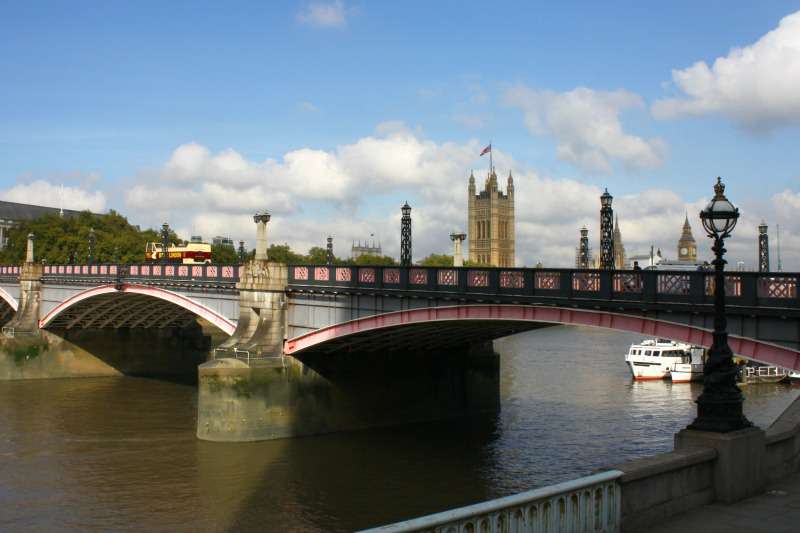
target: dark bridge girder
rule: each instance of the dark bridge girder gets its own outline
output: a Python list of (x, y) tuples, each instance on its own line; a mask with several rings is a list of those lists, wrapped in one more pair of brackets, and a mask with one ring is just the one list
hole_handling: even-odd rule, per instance
[(102, 294), (83, 300), (62, 311), (45, 326), (49, 329), (100, 328), (178, 328), (188, 326), (197, 319), (197, 315), (173, 303), (141, 294), (119, 292)]

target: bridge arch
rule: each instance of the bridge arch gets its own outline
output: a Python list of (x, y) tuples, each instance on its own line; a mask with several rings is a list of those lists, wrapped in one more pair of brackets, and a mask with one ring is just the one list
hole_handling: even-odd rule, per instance
[(181, 326), (200, 316), (229, 335), (235, 330), (236, 324), (220, 314), (185, 296), (162, 288), (132, 284), (113, 285), (108, 284), (91, 288), (81, 292), (62, 302), (39, 320), (39, 328), (62, 328), (69, 329), (77, 327), (87, 328), (122, 327), (154, 327)]
[[(424, 308), (400, 311), (366, 317), (322, 328), (287, 340), (284, 351), (287, 355), (300, 356), (307, 353), (325, 353), (352, 346), (364, 345), (377, 350), (394, 348), (406, 337), (418, 336), (436, 345), (436, 337), (458, 336), (455, 341), (488, 340), (550, 324), (581, 325), (613, 329), (690, 343), (709, 348), (713, 339), (712, 331), (697, 327), (631, 315), (592, 310), (585, 310), (544, 306), (510, 305), (495, 304)], [(730, 335), (729, 344), (735, 354), (758, 361), (800, 371), (800, 352), (776, 344)]]
[(15, 313), (18, 309), (19, 303), (15, 298), (4, 289), (0, 286), (0, 297)]

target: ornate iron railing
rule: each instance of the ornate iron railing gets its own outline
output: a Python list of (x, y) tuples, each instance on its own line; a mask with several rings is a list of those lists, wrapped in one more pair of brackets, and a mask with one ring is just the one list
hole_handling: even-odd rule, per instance
[(114, 264), (74, 265), (43, 265), (43, 280), (54, 282), (100, 283), (118, 280), (149, 282), (178, 283), (197, 283), (234, 284), (239, 281), (241, 265), (221, 265), (209, 264), (197, 265), (147, 263), (130, 265)]
[[(448, 297), (473, 294), (477, 298), (492, 296), (546, 299), (605, 300), (635, 301), (646, 303), (660, 303), (713, 304), (713, 275), (706, 271), (664, 271), (652, 270), (622, 271), (567, 269), (518, 269), (462, 267), (330, 266), (289, 265), (289, 290), (302, 290), (329, 289), (346, 291), (393, 291), (431, 293), (448, 293)], [(744, 272), (727, 272), (725, 285), (729, 305), (800, 308), (798, 289), (800, 274)]]
[(621, 487), (618, 480), (624, 472), (612, 470), (514, 495), (364, 531), (372, 533), (429, 532), (435, 533), (496, 532), (530, 532), (549, 533), (572, 532), (578, 533), (619, 532), (621, 528)]

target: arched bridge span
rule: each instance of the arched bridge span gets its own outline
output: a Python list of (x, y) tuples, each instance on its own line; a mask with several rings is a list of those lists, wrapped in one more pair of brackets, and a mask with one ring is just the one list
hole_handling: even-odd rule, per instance
[(224, 316), (183, 295), (158, 287), (130, 284), (107, 284), (91, 288), (74, 295), (57, 306), (39, 320), (39, 328), (67, 329), (78, 328), (160, 328), (185, 326), (200, 316), (229, 335), (235, 330), (236, 325)]
[[(472, 341), (489, 340), (547, 325), (558, 324), (593, 326), (637, 333), (647, 336), (671, 339), (708, 347), (712, 344), (712, 332), (702, 328), (643, 317), (602, 311), (561, 308), (549, 306), (500, 305), (469, 305), (412, 309), (370, 316), (323, 328), (286, 340), (284, 354), (296, 356), (315, 353), (332, 353), (342, 350), (363, 349), (371, 351), (421, 348), (433, 349), (461, 344)], [(736, 336), (729, 336), (729, 343), (734, 353), (747, 358), (800, 371), (800, 352), (778, 345)]]
[(6, 324), (14, 315), (18, 308), (19, 304), (16, 298), (15, 298), (0, 286), (0, 324)]

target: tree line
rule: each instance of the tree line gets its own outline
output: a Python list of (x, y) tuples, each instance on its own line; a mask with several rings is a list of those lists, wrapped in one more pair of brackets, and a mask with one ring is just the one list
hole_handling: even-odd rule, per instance
[[(52, 264), (85, 264), (89, 258), (89, 235), (93, 230), (95, 239), (92, 259), (94, 263), (144, 263), (146, 243), (151, 242), (161, 242), (160, 229), (143, 229), (129, 223), (126, 217), (111, 209), (108, 214), (100, 215), (85, 211), (74, 217), (67, 218), (54, 214), (23, 222), (7, 231), (7, 246), (0, 251), (0, 264), (19, 264), (24, 261), (28, 234), (33, 233), (35, 237), (34, 247), (36, 260)], [(268, 249), (268, 258), (273, 261), (295, 264), (327, 264), (327, 249), (317, 246), (311, 247), (306, 254), (294, 252), (288, 244), (271, 244)], [(363, 255), (356, 258), (334, 258), (334, 265), (367, 265), (390, 266), (400, 264), (392, 256)], [(238, 250), (230, 246), (212, 245), (212, 262), (219, 264), (237, 264), (240, 260)], [(453, 266), (453, 255), (432, 254), (414, 263), (423, 266)], [(174, 231), (170, 230), (170, 243), (184, 242)], [(251, 249), (244, 254), (246, 259), (253, 259), (255, 251)]]

